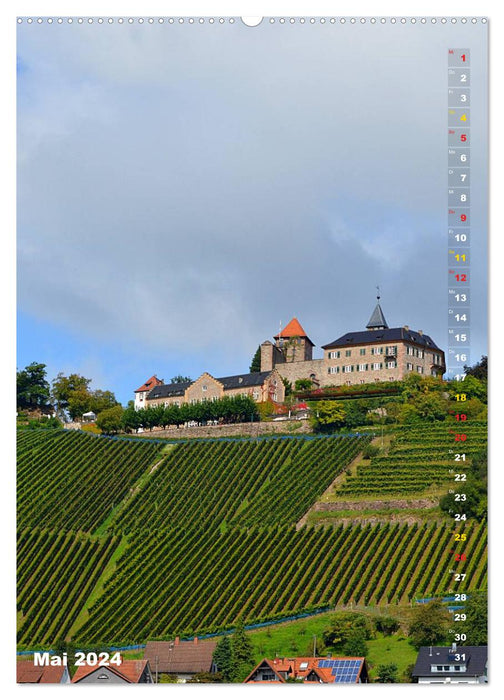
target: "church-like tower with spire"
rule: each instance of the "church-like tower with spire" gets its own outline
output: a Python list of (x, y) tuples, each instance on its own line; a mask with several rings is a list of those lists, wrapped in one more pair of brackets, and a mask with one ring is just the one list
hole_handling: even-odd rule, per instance
[(274, 338), (275, 342), (265, 341), (261, 346), (261, 372), (276, 369), (283, 378), (293, 383), (299, 379), (310, 379), (314, 386), (348, 385), (401, 380), (411, 373), (417, 373), (421, 375), (442, 377), (446, 369), (444, 351), (436, 345), (432, 338), (421, 330), (413, 331), (406, 325), (389, 328), (380, 303), (380, 294), (378, 289), (377, 302), (365, 330), (349, 332), (322, 346), (324, 353), (323, 359), (313, 359), (312, 352), (314, 345), (297, 319), (293, 318)]

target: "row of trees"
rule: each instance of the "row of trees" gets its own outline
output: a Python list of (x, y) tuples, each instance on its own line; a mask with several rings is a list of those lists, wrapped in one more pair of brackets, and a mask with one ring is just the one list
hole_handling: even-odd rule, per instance
[(225, 397), (216, 401), (203, 401), (192, 404), (184, 403), (180, 407), (175, 404), (166, 406), (162, 405), (135, 410), (131, 401), (125, 411), (119, 405), (104, 411), (97, 417), (97, 425), (103, 433), (112, 434), (122, 431), (129, 432), (136, 432), (139, 428), (150, 430), (157, 427), (164, 429), (168, 426), (173, 425), (179, 426), (189, 422), (204, 424), (210, 421), (218, 421), (224, 423), (240, 423), (258, 420), (259, 416), (258, 406), (250, 396)]
[(61, 415), (67, 413), (74, 420), (90, 410), (97, 414), (118, 405), (114, 393), (108, 390), (90, 390), (91, 379), (75, 373), (67, 375), (61, 372), (53, 379), (50, 385), (47, 379), (47, 372), (45, 364), (33, 362), (22, 370), (17, 371), (17, 409), (21, 411), (35, 411), (48, 412), (52, 410)]

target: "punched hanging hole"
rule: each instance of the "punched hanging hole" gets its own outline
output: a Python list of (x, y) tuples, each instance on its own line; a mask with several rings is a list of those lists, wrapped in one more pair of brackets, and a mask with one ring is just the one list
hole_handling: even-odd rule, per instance
[(255, 27), (259, 25), (262, 21), (264, 17), (241, 17), (242, 22), (247, 26), (250, 27)]

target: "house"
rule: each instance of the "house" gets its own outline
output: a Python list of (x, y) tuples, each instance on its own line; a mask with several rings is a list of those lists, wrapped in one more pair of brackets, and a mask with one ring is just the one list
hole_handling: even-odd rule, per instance
[(454, 643), (451, 647), (421, 647), (412, 673), (413, 679), (420, 684), (476, 684), (487, 683), (487, 661), (488, 655), (487, 646), (458, 646)]
[(72, 679), (72, 683), (94, 684), (102, 685), (107, 684), (125, 684), (154, 683), (150, 666), (148, 660), (122, 660), (122, 663), (118, 665), (111, 663), (107, 666), (92, 665), (86, 664), (78, 667)]
[(337, 657), (333, 658), (313, 657), (277, 658), (271, 660), (265, 658), (256, 666), (243, 683), (285, 683), (289, 679), (301, 681), (305, 683), (368, 683), (368, 672), (365, 657)]
[[(248, 373), (216, 378), (206, 371), (195, 381), (171, 384), (164, 384), (154, 376), (135, 392), (135, 408), (141, 408), (147, 406), (163, 405), (167, 406), (175, 404), (179, 406), (185, 403), (194, 403), (202, 401), (214, 401), (224, 397), (243, 396), (248, 396), (257, 402), (264, 402), (270, 400), (274, 402), (282, 402), (285, 397), (285, 388), (280, 375), (275, 369), (271, 371)], [(152, 389), (144, 390), (149, 382), (153, 383)]]
[(17, 683), (62, 684), (70, 683), (70, 678), (67, 666), (35, 666), (33, 660), (17, 660)]
[(162, 385), (163, 381), (158, 379), (154, 374), (141, 386), (134, 392), (135, 396), (134, 405), (137, 410), (146, 406), (146, 398), (149, 393), (155, 386)]
[(282, 378), (294, 384), (298, 379), (310, 379), (315, 386), (338, 386), (402, 380), (411, 373), (440, 377), (446, 372), (445, 354), (423, 330), (413, 331), (406, 325), (389, 328), (378, 298), (365, 330), (347, 332), (321, 347), (324, 352), (323, 359), (313, 359), (312, 354), (314, 345), (297, 319), (293, 318), (279, 334), (274, 336), (275, 344), (268, 340), (261, 344), (261, 371), (277, 370)]
[(199, 673), (214, 673), (216, 668), (213, 662), (213, 655), (218, 642), (214, 640), (201, 641), (196, 637), (190, 641), (181, 641), (178, 636), (172, 641), (148, 641), (145, 648), (144, 659), (149, 661), (155, 677), (163, 673), (177, 675), (179, 682), (184, 682)]

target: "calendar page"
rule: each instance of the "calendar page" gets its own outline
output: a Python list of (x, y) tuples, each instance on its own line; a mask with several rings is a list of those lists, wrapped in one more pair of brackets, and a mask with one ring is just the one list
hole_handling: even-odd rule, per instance
[(174, 693), (189, 685), (197, 696), (241, 686), (396, 684), (483, 686), (488, 683), (487, 582), (488, 338), (487, 332), (488, 130), (488, 15), (410, 15), (143, 15), (141, 6), (135, 14), (19, 15), (17, 23), (17, 683), (78, 685), (171, 684)]

